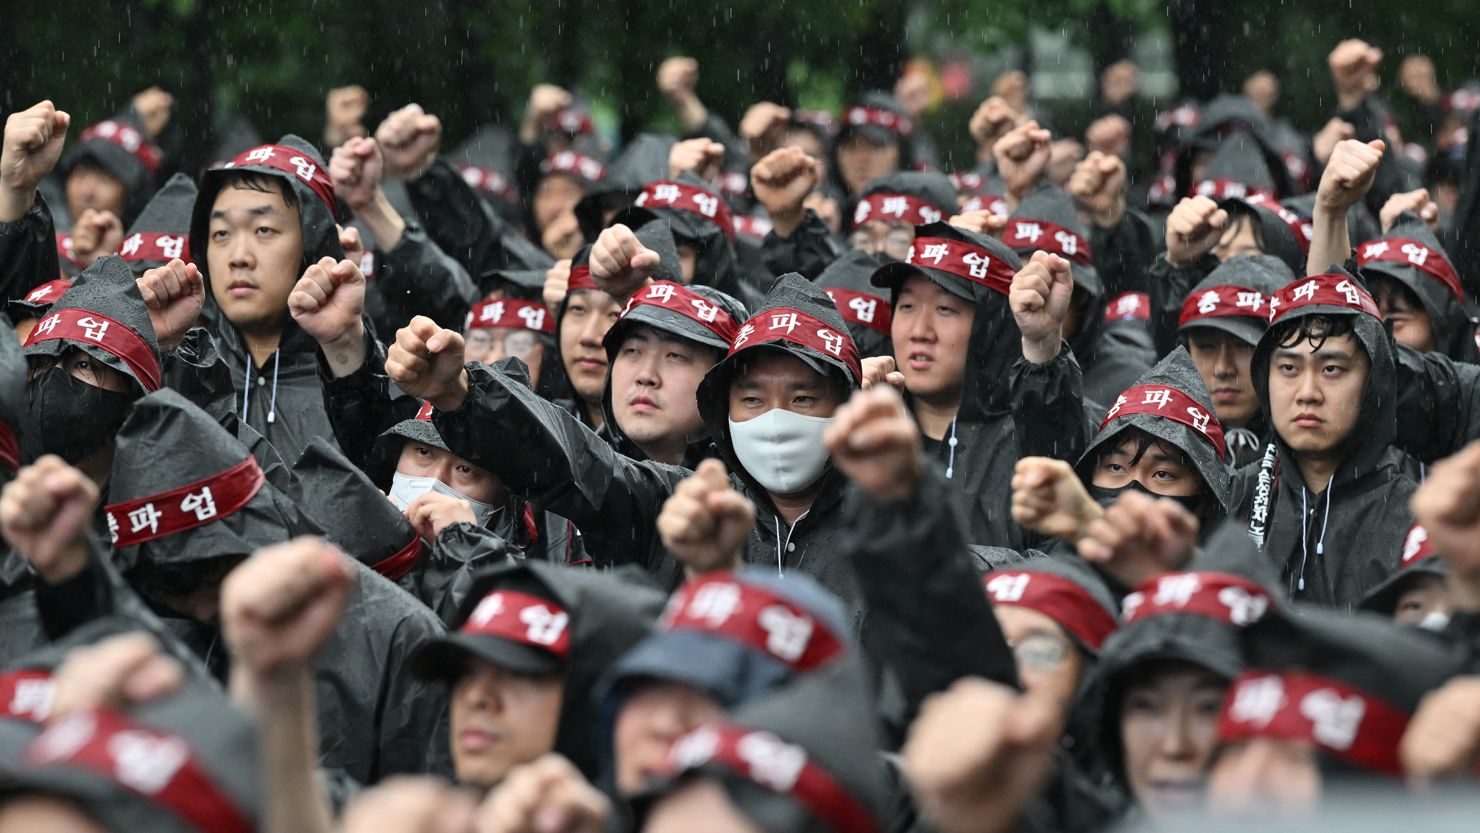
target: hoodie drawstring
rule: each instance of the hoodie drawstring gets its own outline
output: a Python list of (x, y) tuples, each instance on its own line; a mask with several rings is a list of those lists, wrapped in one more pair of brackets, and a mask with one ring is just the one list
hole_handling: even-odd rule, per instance
[(243, 401), (241, 415), (241, 419), (245, 422), (249, 423), (249, 401), (252, 382), (252, 375), (253, 366), (250, 351), (247, 351), (245, 357), (244, 382)]
[[(1307, 522), (1308, 518), (1307, 489), (1302, 488), (1302, 559), (1297, 586), (1297, 592), (1303, 592), (1305, 585), (1304, 573), (1308, 556), (1308, 533)], [(1326, 491), (1326, 503), (1320, 535), (1316, 548), (1318, 559), (1324, 556), (1324, 540), (1328, 526), (1331, 500), (1331, 495), (1334, 490), (1334, 478), (1328, 484)]]
[(954, 464), (954, 459), (958, 442), (956, 434), (957, 418), (952, 418), (950, 434), (948, 441), (948, 464), (945, 473), (946, 478), (949, 480), (953, 478)]
[(276, 395), (278, 391), (278, 378), (281, 352), (281, 348), (274, 351), (274, 368), (269, 410), (266, 420), (267, 424), (272, 425), (275, 421), (275, 413)]

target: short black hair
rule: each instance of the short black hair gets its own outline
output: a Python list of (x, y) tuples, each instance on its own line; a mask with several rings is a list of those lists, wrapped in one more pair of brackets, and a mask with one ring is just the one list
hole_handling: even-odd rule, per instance
[(1329, 339), (1354, 334), (1355, 330), (1352, 317), (1347, 315), (1318, 314), (1305, 316), (1285, 321), (1275, 325), (1271, 334), (1274, 344), (1282, 348), (1292, 348), (1303, 342), (1309, 341), (1315, 349), (1319, 349)]
[(1381, 309), (1385, 301), (1391, 302), (1397, 301), (1406, 309), (1415, 312), (1427, 313), (1428, 308), (1414, 290), (1402, 281), (1383, 273), (1375, 272), (1364, 275), (1375, 301)]
[(1261, 252), (1268, 252), (1268, 246), (1265, 237), (1263, 219), (1258, 209), (1241, 200), (1231, 200), (1226, 203), (1230, 220), (1220, 240), (1235, 232), (1240, 223), (1246, 219), (1249, 224), (1251, 233)]
[(244, 170), (227, 171), (221, 182), (217, 194), (229, 188), (237, 188), (264, 193), (279, 193), (287, 205), (296, 212), (300, 210), (296, 193), (291, 185), (280, 177), (256, 171)]

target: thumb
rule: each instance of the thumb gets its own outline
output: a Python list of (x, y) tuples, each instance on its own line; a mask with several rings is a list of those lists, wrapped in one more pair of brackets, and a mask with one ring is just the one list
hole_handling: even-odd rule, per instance
[(1380, 139), (1376, 139), (1368, 142), (1368, 146), (1380, 153), (1385, 152), (1386, 144), (1384, 140)]
[(642, 248), (633, 257), (630, 262), (631, 267), (635, 270), (647, 270), (656, 269), (661, 262), (658, 254), (650, 249)]

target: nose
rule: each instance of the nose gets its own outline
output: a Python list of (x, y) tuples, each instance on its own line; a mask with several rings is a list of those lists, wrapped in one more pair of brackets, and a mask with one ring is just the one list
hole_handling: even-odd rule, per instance
[(232, 235), (231, 246), (229, 254), (229, 265), (233, 268), (251, 268), (255, 263), (255, 258), (246, 235)]
[(605, 316), (593, 314), (587, 318), (580, 332), (579, 342), (583, 347), (592, 348), (600, 348), (604, 335), (611, 325)]
[(639, 359), (634, 380), (635, 384), (646, 387), (658, 387), (661, 383), (661, 377), (658, 371), (658, 357), (655, 352), (650, 352)]
[(475, 670), (470, 672), (468, 677), (455, 687), (454, 697), (462, 703), (465, 707), (485, 711), (497, 711), (502, 707), (497, 685), (491, 681), (485, 673)]
[(1320, 404), (1324, 398), (1318, 379), (1318, 370), (1311, 369), (1301, 373), (1296, 392), (1296, 401), (1305, 404)]
[(934, 329), (934, 314), (927, 309), (922, 309), (911, 321), (909, 332), (910, 341), (914, 343), (933, 343), (938, 339)]
[(1238, 369), (1234, 359), (1234, 352), (1231, 345), (1224, 343), (1219, 348), (1216, 355), (1214, 366), (1214, 375), (1220, 379), (1232, 379), (1238, 375)]
[(428, 473), (435, 478), (445, 484), (451, 484), (453, 474), (454, 460), (449, 454), (443, 458), (437, 461)]
[(1161, 738), (1157, 751), (1166, 759), (1180, 761), (1190, 759), (1196, 750), (1193, 742), (1191, 724), (1192, 716), (1189, 709), (1183, 707), (1177, 709)]

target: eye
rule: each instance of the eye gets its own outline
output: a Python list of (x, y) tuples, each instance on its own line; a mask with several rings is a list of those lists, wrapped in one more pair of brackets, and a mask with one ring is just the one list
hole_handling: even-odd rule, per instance
[(1291, 363), (1281, 363), (1277, 366), (1280, 373), (1287, 375), (1293, 375), (1296, 371), (1295, 366)]
[(628, 346), (621, 349), (621, 354), (625, 356), (636, 356), (640, 352), (636, 346)]
[(798, 395), (793, 398), (793, 403), (802, 406), (810, 406), (817, 401), (817, 397), (806, 395)]
[(671, 352), (666, 355), (668, 359), (676, 363), (685, 364), (689, 363), (690, 358), (686, 354), (679, 352)]
[(468, 476), (472, 476), (474, 473), (471, 466), (464, 464), (456, 467), (456, 471), (460, 474)]
[(901, 301), (896, 306), (896, 312), (909, 312), (914, 310), (914, 304), (906, 301)]
[(1334, 376), (1341, 375), (1345, 370), (1342, 366), (1336, 365), (1328, 365), (1323, 368), (1324, 373), (1329, 376)]
[(586, 314), (587, 310), (583, 303), (576, 302), (571, 302), (567, 307), (566, 311), (568, 315), (582, 315)]
[(947, 316), (956, 315), (956, 310), (952, 307), (944, 305), (941, 305), (936, 308), (937, 315)]
[(1177, 473), (1164, 469), (1160, 469), (1153, 472), (1153, 479), (1160, 480), (1166, 480), (1168, 481), (1177, 479)]
[(1155, 715), (1159, 710), (1159, 705), (1153, 696), (1143, 693), (1129, 693), (1126, 698), (1124, 705), (1125, 711), (1142, 716)]
[(431, 450), (425, 446), (417, 446), (415, 450), (417, 455), (423, 457), (431, 457)]
[(277, 233), (277, 229), (265, 226), (256, 228), (256, 233), (260, 236), (269, 236)]
[(758, 397), (752, 396), (746, 396), (741, 399), (742, 404), (748, 407), (756, 407), (762, 404), (762, 400)]
[(1118, 463), (1111, 462), (1105, 464), (1105, 469), (1110, 472), (1116, 474), (1122, 474), (1126, 472), (1126, 470), (1124, 466)]
[(211, 240), (224, 240), (231, 236), (231, 232), (224, 229), (217, 229), (211, 233)]

